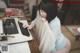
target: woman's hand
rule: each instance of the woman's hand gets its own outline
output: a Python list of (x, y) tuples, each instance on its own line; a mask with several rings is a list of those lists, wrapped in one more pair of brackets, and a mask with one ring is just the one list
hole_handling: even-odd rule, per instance
[(34, 27), (32, 25), (28, 25), (27, 29), (28, 28), (30, 30)]
[(24, 25), (23, 23), (23, 27), (28, 29), (31, 30), (33, 28), (32, 25)]

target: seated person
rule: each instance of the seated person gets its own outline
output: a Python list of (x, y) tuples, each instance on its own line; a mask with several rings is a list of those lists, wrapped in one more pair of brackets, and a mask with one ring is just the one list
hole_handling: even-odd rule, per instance
[[(52, 31), (54, 35), (52, 35), (56, 37), (53, 37), (53, 41), (55, 38), (56, 42), (54, 42), (50, 45), (54, 45), (56, 46), (52, 47), (53, 49), (54, 50), (49, 53), (68, 53), (70, 51), (71, 45), (69, 40), (62, 34), (61, 29), (61, 24), (60, 20), (57, 15), (57, 6), (50, 3), (42, 3), (39, 5), (38, 12), (39, 10), (38, 14), (39, 12), (39, 16), (36, 17), (43, 18), (47, 21), (48, 21), (48, 23), (50, 27), (50, 28)], [(23, 25), (24, 28), (28, 27), (28, 29), (32, 29), (34, 26), (36, 22), (36, 19), (32, 21), (31, 25)]]
[(7, 7), (6, 3), (2, 0), (0, 0), (0, 8), (7, 8)]

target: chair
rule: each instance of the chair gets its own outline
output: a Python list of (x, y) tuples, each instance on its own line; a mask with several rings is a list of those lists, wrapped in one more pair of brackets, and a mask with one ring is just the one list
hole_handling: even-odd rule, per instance
[(37, 12), (37, 6), (35, 5), (33, 5), (32, 12), (32, 20), (34, 20), (36, 16)]

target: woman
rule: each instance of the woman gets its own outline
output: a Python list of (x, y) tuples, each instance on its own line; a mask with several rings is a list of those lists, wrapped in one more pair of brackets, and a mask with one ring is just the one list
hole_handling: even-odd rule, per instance
[[(59, 18), (57, 16), (57, 6), (50, 3), (41, 3), (39, 6), (39, 10), (38, 8), (40, 18), (43, 18), (47, 20), (45, 21), (48, 21), (50, 27), (53, 32), (53, 34), (56, 36), (52, 38), (54, 39), (52, 40), (56, 39), (56, 42), (51, 45), (55, 44), (55, 47), (53, 47), (53, 51), (49, 53), (68, 53), (70, 49), (71, 45), (70, 46), (70, 41), (62, 34), (61, 29), (61, 24)], [(33, 21), (32, 21), (31, 25), (25, 26), (26, 25), (22, 26), (25, 28), (28, 27), (28, 29), (32, 29), (34, 27), (36, 20), (36, 19)]]

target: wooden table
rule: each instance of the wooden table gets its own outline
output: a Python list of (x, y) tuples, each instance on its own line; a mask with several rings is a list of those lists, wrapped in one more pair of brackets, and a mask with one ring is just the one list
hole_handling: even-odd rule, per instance
[(77, 40), (79, 40), (80, 38), (80, 31), (79, 33), (78, 29), (80, 26), (80, 25), (67, 25), (65, 26), (68, 31), (71, 32), (76, 39)]
[(67, 26), (63, 26), (61, 27), (62, 31), (62, 32), (64, 35), (66, 37), (70, 40), (71, 44), (71, 52), (74, 52), (79, 50), (80, 52), (80, 40), (76, 40), (76, 38), (73, 33), (69, 31), (66, 27)]

